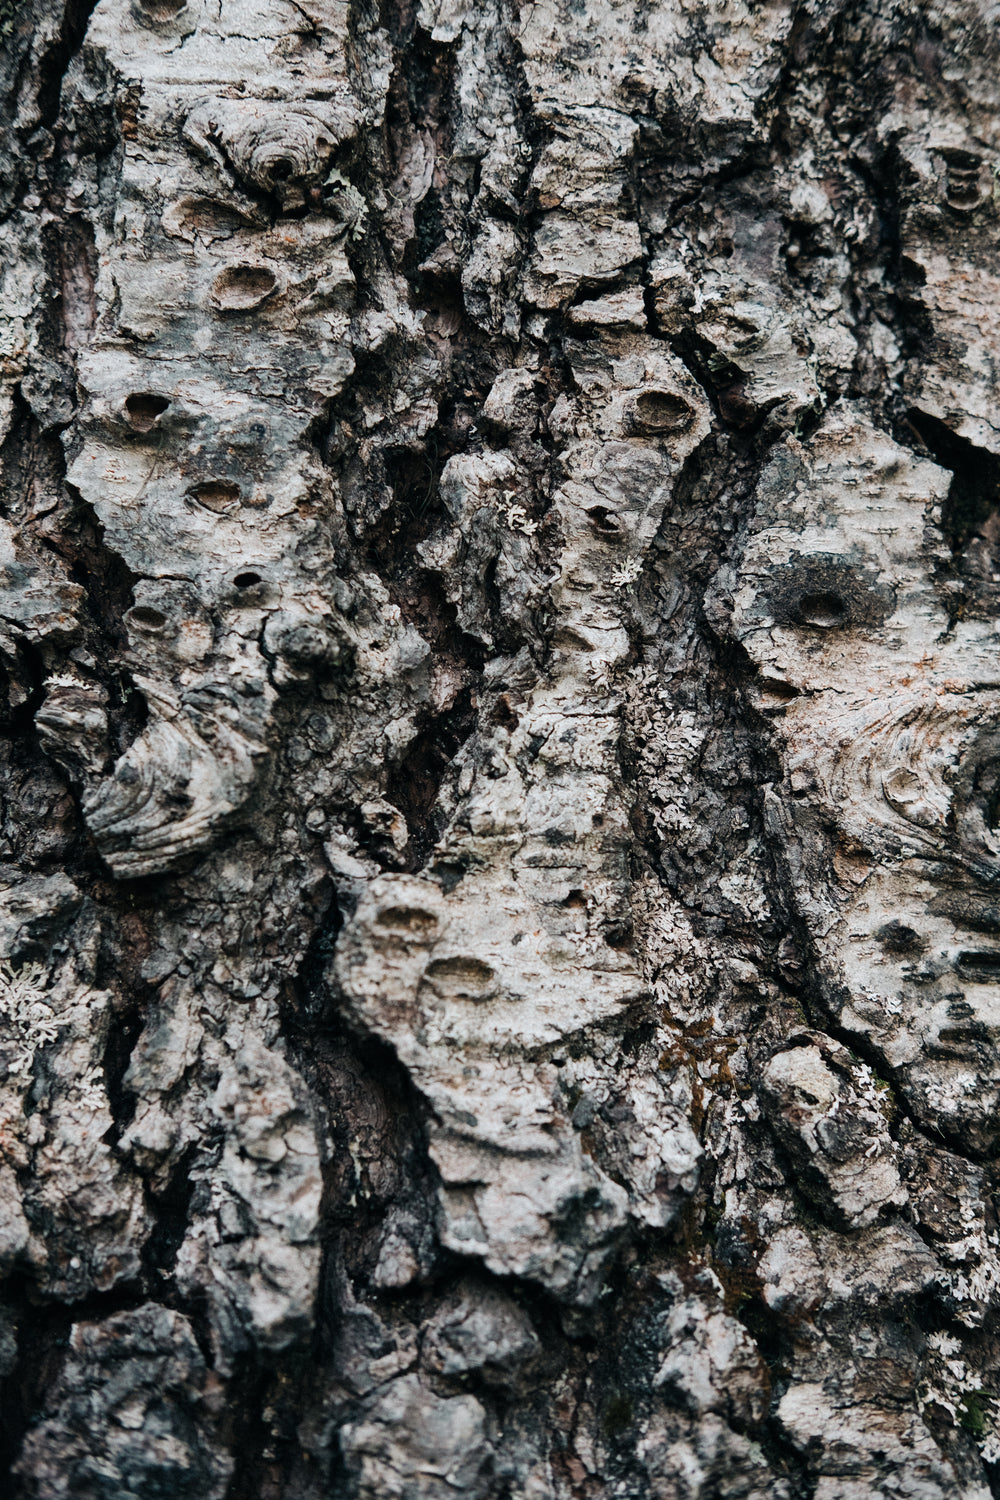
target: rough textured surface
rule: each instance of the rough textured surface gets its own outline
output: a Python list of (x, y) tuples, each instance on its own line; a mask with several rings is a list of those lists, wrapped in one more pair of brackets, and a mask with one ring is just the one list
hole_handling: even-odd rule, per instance
[(1000, 1494), (1000, 1234), (996, 1206), (1000, 1092), (1000, 430), (996, 369), (1000, 37), (993, 12), (961, 0), (466, 4), (461, 0), (0, 0), (0, 310), (0, 1488), (26, 1500), (716, 1500), (984, 1500)]

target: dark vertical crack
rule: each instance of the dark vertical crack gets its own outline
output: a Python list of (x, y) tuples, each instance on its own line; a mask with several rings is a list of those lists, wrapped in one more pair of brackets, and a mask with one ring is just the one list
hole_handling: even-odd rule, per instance
[(36, 96), (36, 107), (41, 128), (50, 127), (56, 123), (60, 111), (63, 82), (70, 66), (85, 37), (90, 18), (98, 0), (67, 0), (58, 35), (41, 56), (38, 69), (39, 85)]

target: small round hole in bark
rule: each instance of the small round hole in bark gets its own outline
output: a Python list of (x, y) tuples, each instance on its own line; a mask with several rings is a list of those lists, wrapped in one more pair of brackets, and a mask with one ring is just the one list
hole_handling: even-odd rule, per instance
[(590, 508), (587, 513), (591, 526), (596, 533), (607, 538), (617, 538), (620, 534), (620, 527), (616, 517), (611, 514), (605, 506), (596, 506)]
[(464, 955), (431, 961), (425, 972), (427, 981), (442, 995), (458, 999), (479, 1000), (489, 998), (495, 977), (494, 971), (490, 965), (475, 957)]
[(160, 611), (154, 608), (146, 606), (137, 606), (130, 610), (127, 617), (130, 622), (145, 631), (159, 632), (166, 626), (167, 620), (165, 615)]
[(981, 1022), (975, 1022), (966, 1026), (944, 1027), (938, 1032), (937, 1041), (938, 1048), (949, 1047), (957, 1049), (967, 1049), (967, 1055), (975, 1056), (979, 1046), (992, 1040), (989, 1028)]
[(194, 195), (184, 197), (166, 207), (161, 221), (167, 234), (193, 243), (197, 237), (211, 240), (228, 237), (252, 224), (252, 218), (238, 206), (207, 195)]
[(202, 506), (216, 513), (222, 513), (228, 510), (240, 500), (241, 488), (234, 483), (226, 481), (205, 481), (190, 487), (187, 493)]
[(905, 955), (921, 953), (927, 946), (927, 942), (915, 929), (897, 920), (895, 920), (878, 929), (875, 935), (880, 944), (890, 953)]
[(1000, 950), (961, 951), (957, 956), (956, 967), (966, 978), (974, 981), (996, 983), (1000, 976)]
[(376, 919), (376, 925), (380, 928), (417, 935), (429, 933), (438, 926), (438, 919), (434, 914), (414, 907), (394, 906), (380, 911)]
[(689, 402), (672, 392), (664, 390), (646, 390), (636, 398), (633, 409), (635, 425), (644, 431), (655, 432), (666, 432), (679, 431), (689, 426), (693, 416), (693, 410)]
[(236, 575), (233, 580), (234, 587), (240, 590), (251, 588), (263, 582), (261, 576), (257, 572), (247, 571)]
[(289, 158), (279, 158), (269, 167), (268, 174), (273, 181), (278, 182), (286, 181), (291, 177), (294, 170), (294, 164)]
[(941, 153), (949, 169), (969, 173), (978, 171), (982, 164), (982, 158), (976, 153), (960, 148), (948, 148)]
[(949, 184), (947, 198), (948, 206), (959, 212), (968, 212), (977, 206), (983, 196), (976, 181), (962, 178), (955, 178)]
[(169, 399), (153, 393), (143, 392), (130, 394), (125, 401), (126, 418), (134, 431), (144, 433), (153, 429), (159, 416), (163, 414), (170, 406)]
[(800, 696), (798, 689), (786, 681), (765, 676), (759, 679), (758, 692), (761, 702), (770, 706), (789, 703)]
[(263, 303), (276, 290), (277, 278), (269, 268), (247, 264), (242, 264), (229, 267), (216, 278), (212, 290), (212, 300), (219, 309), (229, 311), (253, 309)]
[(554, 649), (567, 652), (591, 654), (593, 649), (592, 644), (570, 626), (564, 626), (557, 630), (553, 636), (552, 643)]
[(179, 14), (186, 7), (186, 0), (138, 0), (138, 9), (144, 17), (157, 22), (169, 21)]
[(894, 802), (904, 805), (916, 801), (922, 796), (923, 784), (918, 774), (905, 765), (891, 769), (883, 778), (883, 789), (887, 797)]
[(947, 166), (945, 190), (946, 203), (955, 211), (966, 214), (972, 211), (988, 194), (979, 181), (983, 162), (976, 154), (960, 149), (951, 149), (942, 153)]
[(799, 602), (798, 611), (801, 620), (805, 623), (823, 629), (830, 629), (843, 624), (847, 616), (847, 611), (843, 601), (837, 594), (827, 592), (805, 594)]

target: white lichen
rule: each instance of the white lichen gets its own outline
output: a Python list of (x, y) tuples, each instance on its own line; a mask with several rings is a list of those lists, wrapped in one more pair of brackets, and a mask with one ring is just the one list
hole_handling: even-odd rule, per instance
[(8, 1073), (20, 1073), (29, 1068), (37, 1049), (55, 1040), (61, 1025), (45, 996), (48, 973), (40, 962), (29, 962), (16, 969), (8, 963), (0, 963), (0, 1022), (7, 1037), (15, 1042), (19, 1049), (13, 1061), (8, 1062)]
[(639, 768), (649, 794), (652, 822), (661, 836), (673, 836), (694, 826), (688, 807), (693, 782), (692, 769), (705, 737), (693, 712), (673, 708), (662, 680), (652, 668), (642, 667), (634, 674), (626, 691), (626, 712), (633, 741), (638, 754)]
[(627, 560), (614, 569), (610, 575), (609, 581), (614, 589), (619, 590), (631, 587), (638, 579), (642, 571), (643, 563), (640, 558), (633, 558)]
[(956, 1426), (964, 1426), (969, 1431), (981, 1425), (987, 1430), (973, 1431), (983, 1460), (991, 1464), (1000, 1460), (1000, 1434), (994, 1425), (998, 1415), (998, 1398), (994, 1393), (983, 1388), (977, 1375), (959, 1355), (963, 1347), (960, 1340), (943, 1332), (928, 1334), (929, 1370), (917, 1389), (917, 1407), (922, 1416), (929, 1406), (935, 1406), (946, 1412)]
[(601, 692), (607, 692), (611, 690), (613, 683), (615, 665), (602, 658), (591, 662), (588, 666), (588, 674), (595, 688)]
[(508, 526), (513, 530), (518, 531), (529, 536), (533, 535), (538, 529), (538, 523), (533, 520), (528, 519), (526, 509), (518, 504), (505, 506), (505, 515)]

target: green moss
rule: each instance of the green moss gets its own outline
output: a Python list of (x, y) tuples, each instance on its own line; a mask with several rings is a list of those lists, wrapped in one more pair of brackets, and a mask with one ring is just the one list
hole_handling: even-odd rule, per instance
[(977, 1437), (981, 1437), (985, 1434), (987, 1426), (986, 1414), (984, 1403), (989, 1399), (988, 1392), (974, 1392), (963, 1395), (961, 1399), (962, 1413), (959, 1419), (959, 1424), (964, 1430)]

